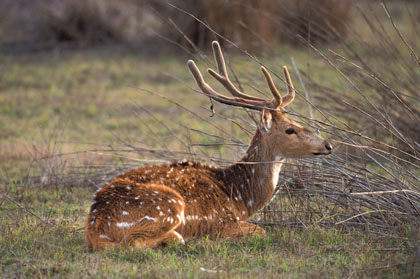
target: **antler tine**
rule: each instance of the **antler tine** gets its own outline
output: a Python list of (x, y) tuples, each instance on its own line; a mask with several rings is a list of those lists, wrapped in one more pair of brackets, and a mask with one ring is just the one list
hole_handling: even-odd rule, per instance
[(201, 91), (209, 97), (221, 103), (234, 106), (244, 107), (261, 111), (265, 107), (269, 106), (271, 102), (263, 100), (263, 102), (254, 100), (249, 100), (241, 98), (235, 97), (232, 98), (221, 95), (208, 85), (204, 80), (201, 73), (196, 65), (194, 61), (190, 60), (187, 63), (188, 67)]
[[(281, 97), (268, 71), (265, 67), (260, 67), (265, 77), (274, 99), (268, 100), (248, 95), (238, 90), (229, 79), (223, 54), (220, 45), (217, 41), (213, 41), (212, 46), (219, 73), (209, 68), (208, 72), (226, 88), (234, 97), (227, 97), (219, 93), (209, 86), (204, 80), (201, 73), (193, 60), (188, 60), (187, 64), (198, 86), (204, 94), (217, 101), (229, 105), (249, 108), (261, 111), (264, 108), (278, 109), (281, 105), (285, 106), (285, 99)], [(294, 98), (294, 89), (289, 75), (286, 68), (284, 67), (286, 78), (289, 88), (289, 93), (285, 97), (288, 105)]]
[(228, 75), (224, 58), (220, 45), (217, 41), (213, 41), (212, 46), (214, 55), (217, 65), (219, 73), (215, 72), (213, 69), (209, 68), (207, 71), (227, 89), (233, 96), (246, 99), (259, 101), (263, 102), (267, 101), (264, 99), (248, 95), (238, 90), (230, 80)]
[(266, 79), (268, 85), (270, 89), (273, 96), (274, 96), (274, 100), (272, 101), (274, 109), (275, 108), (277, 108), (282, 105), (283, 102), (281, 94), (280, 94), (275, 85), (270, 74), (267, 69), (263, 66), (261, 66), (261, 70), (263, 73)]
[(220, 45), (217, 41), (213, 41), (212, 44), (212, 46), (213, 52), (219, 73), (227, 79), (228, 79), (228, 75), (224, 58)]
[(283, 101), (282, 106), (285, 107), (290, 104), (294, 100), (295, 96), (295, 90), (289, 73), (286, 66), (283, 66), (283, 70), (288, 88), (288, 93), (287, 95), (283, 97)]

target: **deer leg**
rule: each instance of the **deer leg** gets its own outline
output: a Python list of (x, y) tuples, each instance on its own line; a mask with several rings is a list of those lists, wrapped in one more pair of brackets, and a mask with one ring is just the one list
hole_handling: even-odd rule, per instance
[(264, 236), (265, 234), (265, 230), (258, 226), (247, 222), (245, 221), (240, 221), (236, 222), (233, 222), (228, 225), (224, 228), (222, 233), (218, 236), (224, 238), (240, 238), (249, 235), (258, 234), (256, 235)]
[(137, 248), (152, 248), (165, 245), (169, 245), (175, 243), (185, 244), (185, 242), (183, 238), (180, 234), (173, 230), (159, 237), (145, 239), (139, 238), (133, 240), (131, 245)]
[[(161, 244), (175, 240), (182, 243), (184, 239), (175, 230), (184, 220), (184, 200), (179, 194), (167, 186), (154, 184), (146, 184), (130, 183), (130, 181), (118, 180), (111, 185), (113, 190), (98, 193), (97, 198), (90, 215), (87, 223), (86, 242), (88, 246), (99, 250), (109, 247), (122, 247), (126, 246), (143, 247), (155, 247)], [(113, 202), (118, 197), (118, 203)]]

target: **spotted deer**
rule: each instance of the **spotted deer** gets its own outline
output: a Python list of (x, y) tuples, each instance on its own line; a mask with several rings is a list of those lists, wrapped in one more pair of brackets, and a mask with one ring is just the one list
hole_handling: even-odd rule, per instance
[(274, 99), (270, 100), (250, 96), (238, 90), (229, 79), (220, 45), (215, 41), (212, 45), (218, 72), (208, 68), (209, 74), (222, 84), (234, 97), (228, 97), (220, 94), (206, 83), (195, 63), (191, 59), (187, 63), (188, 67), (201, 91), (210, 98), (221, 103), (261, 111), (260, 121), (252, 140), (245, 154), (239, 161), (228, 167), (218, 167), (192, 161), (174, 162), (166, 165), (150, 166), (130, 171), (114, 179), (97, 191), (90, 209), (86, 230), (86, 241), (88, 246), (94, 249), (102, 249), (106, 247), (153, 247), (174, 241), (182, 243), (186, 240), (206, 236), (213, 238), (237, 238), (251, 234), (265, 235), (264, 229), (246, 221), (270, 201), (278, 181), (280, 169), (285, 158), (312, 155), (329, 155), (333, 149), (330, 143), (313, 132), (301, 126), (287, 117), (283, 109), (295, 99), (295, 91), (286, 66), (283, 69), (289, 93), (282, 97), (278, 91), (267, 69), (261, 68)]

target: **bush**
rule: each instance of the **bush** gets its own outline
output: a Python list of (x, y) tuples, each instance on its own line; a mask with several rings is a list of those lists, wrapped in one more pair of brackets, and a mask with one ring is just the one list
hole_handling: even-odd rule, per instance
[[(362, 34), (356, 30), (351, 30), (354, 37), (350, 43), (343, 44), (342, 48), (334, 51), (340, 55), (331, 52), (325, 56), (340, 70), (345, 81), (350, 84), (353, 91), (352, 94), (343, 94), (342, 89), (326, 88), (320, 84), (312, 83), (308, 85), (320, 90), (320, 94), (325, 100), (319, 103), (322, 108), (338, 115), (342, 115), (344, 120), (350, 125), (355, 126), (365, 122), (367, 128), (361, 130), (363, 134), (371, 138), (381, 139), (388, 146), (386, 151), (417, 163), (420, 152), (420, 93), (418, 89), (418, 73), (420, 65), (416, 51), (420, 49), (420, 41), (412, 39), (417, 37), (419, 21), (419, 5), (411, 2), (405, 11), (400, 11), (398, 6), (390, 12), (395, 21), (393, 14), (408, 13), (404, 15), (408, 20), (404, 26), (404, 33), (394, 27), (381, 6), (379, 12), (375, 12), (375, 6), (360, 10), (362, 24), (369, 27)], [(383, 16), (382, 20), (379, 15)]]
[(124, 21), (118, 13), (119, 12), (115, 5), (110, 1), (89, 1), (68, 0), (64, 1), (55, 1), (51, 5), (46, 5), (42, 8), (45, 14), (41, 19), (40, 26), (40, 36), (49, 41), (62, 42), (77, 42), (94, 43), (103, 41), (116, 40), (120, 39), (122, 35), (121, 25), (123, 27)]
[[(0, 3), (1, 10), (9, 12), (1, 14), (2, 21), (0, 22), (0, 26), (3, 31), (3, 41), (16, 43), (22, 42), (34, 44), (40, 44), (73, 43), (84, 45), (89, 45), (109, 41), (120, 41), (128, 39), (132, 34), (134, 29), (138, 28), (142, 12), (142, 6), (137, 4), (134, 0), (127, 1), (97, 0), (60, 0), (18, 1), (2, 0)], [(15, 32), (10, 32), (10, 30), (19, 30), (18, 37)]]
[(296, 1), (284, 1), (286, 6), (283, 6), (282, 15), (285, 23), (283, 25), (288, 28), (289, 35), (293, 40), (296, 35), (301, 36), (312, 43), (336, 41), (340, 41), (347, 37), (347, 27), (351, 22), (351, 14), (353, 3), (352, 1), (340, 0), (298, 0)]
[[(350, 11), (351, 13), (352, 2), (343, 0), (317, 0), (313, 1), (305, 0), (266, 0), (260, 1), (246, 0), (242, 1), (222, 0), (208, 1), (204, 0), (192, 1), (179, 0), (174, 2), (174, 6), (186, 11), (206, 23), (213, 30), (242, 47), (249, 49), (260, 48), (276, 42), (280, 39), (295, 39), (296, 35), (300, 35), (313, 41), (334, 41), (343, 39), (346, 35), (346, 26), (351, 20)], [(164, 18), (169, 18), (182, 32), (175, 32), (172, 22), (166, 25), (166, 31), (168, 36), (177, 41), (186, 44), (185, 35), (193, 43), (201, 47), (208, 47), (211, 41), (215, 39), (215, 34), (195, 19), (168, 5), (162, 0), (151, 0), (152, 6), (162, 14)]]

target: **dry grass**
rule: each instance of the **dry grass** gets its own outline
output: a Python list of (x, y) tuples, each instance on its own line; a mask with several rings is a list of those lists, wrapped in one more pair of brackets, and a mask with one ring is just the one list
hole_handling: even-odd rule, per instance
[[(169, 6), (165, 1), (152, 1), (156, 10), (169, 23), (165, 25), (167, 36), (187, 46), (193, 44), (205, 49), (217, 37), (214, 32), (247, 50), (257, 50), (270, 47), (280, 41), (296, 41), (297, 34), (313, 42), (324, 42), (341, 41), (346, 37), (348, 25), (351, 25), (351, 14), (353, 2), (343, 0), (319, 0), (315, 1), (301, 0), (295, 1), (283, 0), (271, 1), (267, 0), (261, 1), (234, 1), (219, 0), (215, 1), (176, 1)], [(213, 30), (208, 29), (194, 18), (200, 19)], [(174, 25), (179, 31), (175, 32)]]

